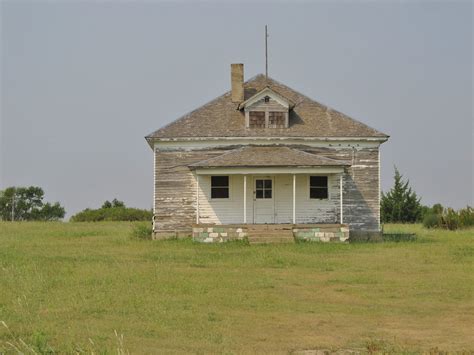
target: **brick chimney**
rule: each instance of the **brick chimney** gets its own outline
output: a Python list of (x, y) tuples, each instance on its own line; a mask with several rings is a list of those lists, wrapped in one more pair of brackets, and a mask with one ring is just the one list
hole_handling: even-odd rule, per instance
[(244, 65), (239, 63), (240, 64), (231, 64), (231, 92), (232, 102), (239, 103), (244, 102), (244, 90), (243, 86), (244, 78)]

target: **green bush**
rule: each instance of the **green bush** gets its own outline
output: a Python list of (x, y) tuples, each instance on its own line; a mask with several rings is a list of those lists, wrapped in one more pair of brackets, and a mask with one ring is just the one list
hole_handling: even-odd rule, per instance
[(148, 240), (152, 238), (152, 224), (150, 223), (140, 223), (134, 225), (132, 231), (132, 238), (142, 240)]
[(82, 211), (71, 217), (71, 222), (86, 222), (109, 221), (151, 221), (152, 217), (152, 212), (149, 210), (125, 207), (123, 207), (109, 207), (97, 209), (86, 209)]
[(436, 214), (432, 212), (430, 212), (425, 215), (423, 219), (423, 226), (426, 228), (435, 228), (439, 227), (439, 216)]
[(459, 214), (459, 220), (460, 226), (465, 228), (474, 226), (474, 210), (472, 207), (468, 206), (466, 208), (462, 209), (458, 212)]
[(435, 204), (425, 215), (423, 219), (423, 224), (425, 228), (442, 228), (450, 230), (455, 230), (461, 228), (468, 228), (474, 226), (474, 209), (469, 206), (456, 212), (453, 208), (444, 208), (439, 204)]
[(441, 225), (445, 228), (449, 230), (455, 230), (459, 228), (460, 226), (459, 220), (459, 216), (456, 211), (455, 211), (451, 208), (449, 208), (445, 210), (441, 216)]

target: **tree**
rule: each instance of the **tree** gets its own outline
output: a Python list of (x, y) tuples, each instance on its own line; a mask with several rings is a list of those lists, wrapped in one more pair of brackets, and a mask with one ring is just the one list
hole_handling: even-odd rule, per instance
[(112, 207), (117, 208), (115, 207), (119, 207), (124, 208), (125, 206), (124, 202), (122, 201), (120, 201), (115, 198), (112, 201)]
[(421, 218), (422, 212), (422, 207), (420, 203), (420, 199), (414, 191), (409, 186), (409, 180), (404, 181), (402, 176), (395, 166), (394, 185), (392, 188), (387, 194), (382, 193), (381, 206), (381, 216), (382, 222), (393, 222), (412, 223), (417, 221)]
[(3, 220), (13, 220), (17, 221), (26, 220), (57, 220), (63, 218), (65, 214), (64, 208), (57, 202), (53, 204), (48, 203), (44, 204), (43, 202), (44, 192), (42, 188), (33, 186), (28, 187), (9, 187), (0, 193), (0, 218)]
[(60, 202), (54, 202), (56, 203), (52, 204), (48, 203), (44, 204), (38, 215), (37, 220), (50, 221), (58, 220), (64, 218), (65, 214), (65, 209), (58, 203)]
[(105, 209), (106, 208), (112, 208), (112, 203), (110, 201), (106, 200), (103, 204), (101, 208)]
[(434, 214), (439, 215), (443, 214), (444, 208), (440, 203), (436, 203), (438, 204), (434, 204), (431, 209)]

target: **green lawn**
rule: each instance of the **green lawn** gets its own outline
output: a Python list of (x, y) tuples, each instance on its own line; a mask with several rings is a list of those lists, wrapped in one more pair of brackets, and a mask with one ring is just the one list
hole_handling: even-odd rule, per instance
[(308, 349), (338, 349), (375, 350), (391, 352), (418, 352), (433, 349), (451, 351), (474, 350), (474, 267), (474, 230), (453, 232), (424, 230), (421, 226), (387, 225), (386, 231), (412, 231), (418, 234), (417, 242), (341, 244), (310, 244), (249, 246), (241, 243), (214, 245), (196, 244), (189, 240), (169, 241), (138, 241), (130, 238), (131, 225), (126, 223), (15, 223), (0, 223), (0, 322), (0, 352), (31, 349), (37, 351), (80, 352), (183, 353), (284, 353)]

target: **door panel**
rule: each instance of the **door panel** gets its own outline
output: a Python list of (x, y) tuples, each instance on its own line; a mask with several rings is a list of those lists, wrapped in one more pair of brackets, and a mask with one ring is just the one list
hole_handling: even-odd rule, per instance
[(259, 224), (274, 223), (274, 179), (269, 177), (259, 177), (254, 179), (254, 223)]

